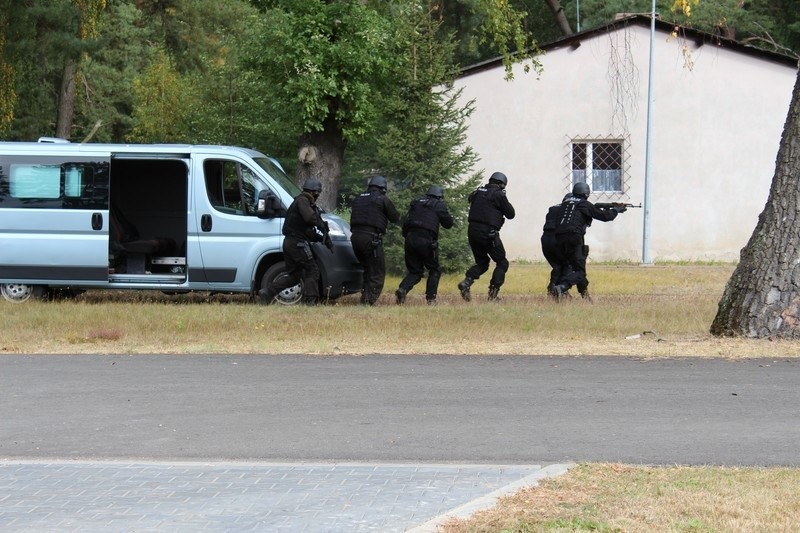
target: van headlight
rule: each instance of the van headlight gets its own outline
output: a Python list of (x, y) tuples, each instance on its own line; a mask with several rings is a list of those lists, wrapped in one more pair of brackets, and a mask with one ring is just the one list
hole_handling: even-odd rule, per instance
[(351, 232), (349, 224), (344, 220), (338, 217), (331, 216), (325, 213), (322, 218), (328, 223), (329, 229), (329, 235), (332, 240), (350, 240), (351, 236)]

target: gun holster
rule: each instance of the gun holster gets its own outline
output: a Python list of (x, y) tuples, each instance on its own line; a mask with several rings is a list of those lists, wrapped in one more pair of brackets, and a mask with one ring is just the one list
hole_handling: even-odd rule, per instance
[(489, 232), (488, 236), (491, 241), (493, 246), (496, 247), (499, 245), (499, 234), (498, 230), (494, 229), (493, 229)]

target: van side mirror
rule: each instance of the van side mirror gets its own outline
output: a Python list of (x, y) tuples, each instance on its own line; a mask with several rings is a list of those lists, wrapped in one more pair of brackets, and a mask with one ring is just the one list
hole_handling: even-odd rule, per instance
[(258, 218), (265, 219), (274, 217), (280, 213), (281, 209), (281, 205), (279, 200), (272, 191), (265, 189), (259, 192), (257, 201), (256, 214)]

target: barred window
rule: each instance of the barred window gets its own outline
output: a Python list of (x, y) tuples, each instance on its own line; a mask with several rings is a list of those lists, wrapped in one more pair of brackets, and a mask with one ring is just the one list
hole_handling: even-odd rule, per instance
[(573, 141), (571, 158), (572, 184), (583, 182), (588, 184), (593, 192), (600, 193), (621, 193), (623, 189), (623, 147), (621, 142), (617, 141), (588, 142), (584, 141), (578, 142)]

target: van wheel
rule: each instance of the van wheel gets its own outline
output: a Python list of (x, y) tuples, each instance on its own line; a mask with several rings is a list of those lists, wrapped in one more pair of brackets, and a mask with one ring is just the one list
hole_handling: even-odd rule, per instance
[(14, 303), (22, 303), (32, 299), (43, 299), (47, 292), (45, 286), (37, 285), (21, 284), (13, 283), (11, 284), (4, 284), (0, 285), (0, 292), (5, 300)]
[[(294, 305), (300, 302), (302, 298), (303, 281), (278, 293), (274, 299), (270, 304), (275, 303), (286, 305)], [(281, 261), (268, 268), (261, 281), (261, 288), (266, 289), (269, 284), (279, 279), (283, 276), (287, 276), (285, 262)]]

